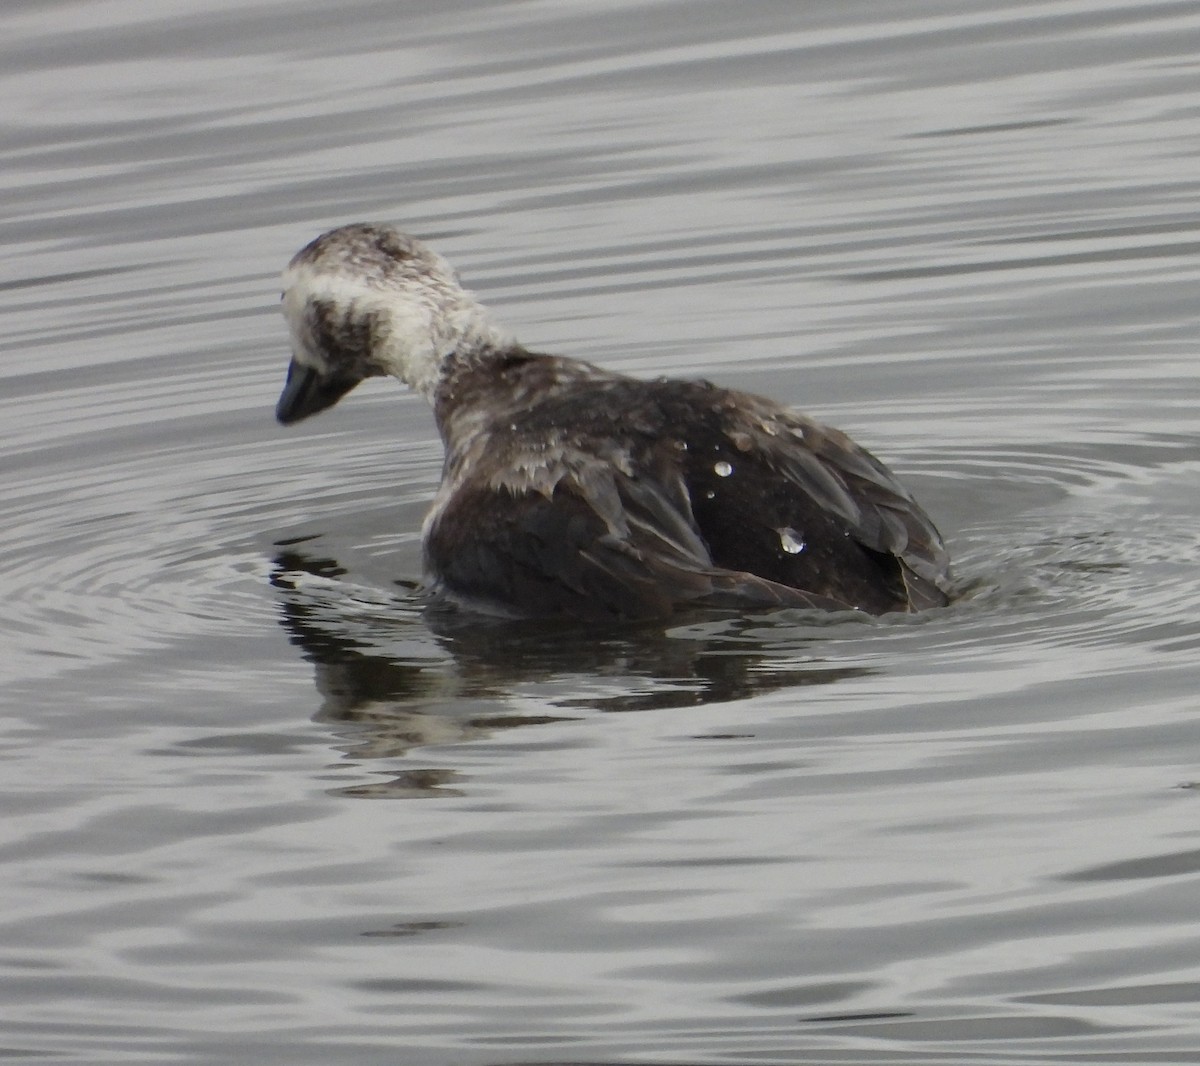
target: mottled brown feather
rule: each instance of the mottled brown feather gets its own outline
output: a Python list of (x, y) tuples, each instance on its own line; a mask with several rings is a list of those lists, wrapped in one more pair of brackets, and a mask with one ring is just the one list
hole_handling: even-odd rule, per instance
[(571, 361), (514, 350), (498, 358), (459, 367), (436, 398), (435, 409), (447, 448), (444, 484), (426, 527), (426, 566), (442, 590), (458, 598), (492, 603), (515, 613), (600, 618), (657, 618), (687, 608), (776, 605), (886, 612), (945, 604), (949, 590), (947, 557), (934, 525), (880, 462), (844, 435), (761, 398), (697, 381), (631, 379)]

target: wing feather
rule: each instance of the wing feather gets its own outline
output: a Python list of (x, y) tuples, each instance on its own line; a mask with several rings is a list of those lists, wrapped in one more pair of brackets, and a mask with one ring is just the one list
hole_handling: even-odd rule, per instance
[[(844, 434), (762, 398), (699, 382), (634, 380), (593, 370), (586, 376), (558, 377), (518, 392), (538, 402), (481, 418), (477, 407), (458, 415), (447, 432), (447, 468), (425, 530), (426, 568), (438, 586), (455, 598), (502, 607), (518, 614), (601, 619), (664, 617), (687, 607), (798, 606), (869, 611), (912, 610), (947, 602), (949, 582), (947, 555), (934, 525), (883, 464)], [(557, 373), (557, 361), (529, 355), (511, 371), (543, 377)]]

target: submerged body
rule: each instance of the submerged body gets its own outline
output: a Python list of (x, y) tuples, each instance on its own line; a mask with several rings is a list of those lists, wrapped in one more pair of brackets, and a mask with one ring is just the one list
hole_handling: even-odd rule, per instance
[(803, 607), (883, 613), (944, 605), (950, 590), (948, 558), (934, 524), (880, 462), (844, 435), (763, 398), (697, 381), (634, 379), (569, 359), (531, 353), (494, 327), (443, 260), (421, 243), (388, 227), (359, 224), (328, 232), (297, 254), (285, 275), (284, 307), (292, 330), (293, 362), (276, 412), (282, 423), (294, 422), (331, 405), (367, 375), (392, 374), (424, 394), (431, 403), (446, 452), (442, 484), (423, 528), (426, 575), (436, 592), (469, 607), (519, 616), (603, 620), (664, 618), (695, 608)]

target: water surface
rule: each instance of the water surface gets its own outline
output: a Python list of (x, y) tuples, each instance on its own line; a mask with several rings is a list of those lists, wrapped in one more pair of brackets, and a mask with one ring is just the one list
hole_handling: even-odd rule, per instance
[[(1035, 0), (1005, 4), (574, 2), (137, 4), (10, 4), (0, 19), (3, 124), (0, 439), (5, 461), (0, 580), (5, 610), (0, 1052), (8, 1061), (344, 1064), (1193, 1062), (1200, 1051), (1200, 623), (1196, 298), (1200, 269), (1200, 12), (1194, 4)], [(696, 374), (771, 395), (845, 429), (895, 467), (943, 528), (967, 594), (944, 612), (865, 623), (780, 613), (605, 635), (441, 624), (421, 610), (418, 530), (441, 462), (429, 412), (390, 382), (371, 382), (322, 418), (286, 432), (271, 419), (288, 352), (277, 305), (279, 268), (322, 228), (362, 218), (393, 220), (431, 240), (525, 343), (637, 374)]]

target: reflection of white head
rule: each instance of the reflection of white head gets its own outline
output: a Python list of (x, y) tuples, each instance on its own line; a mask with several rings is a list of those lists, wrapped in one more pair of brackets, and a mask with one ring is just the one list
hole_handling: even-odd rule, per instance
[(324, 379), (338, 379), (348, 387), (360, 379), (379, 375), (392, 375), (431, 399), (443, 365), (449, 356), (512, 343), (488, 322), (487, 312), (460, 284), (450, 264), (420, 241), (389, 226), (359, 223), (344, 226), (323, 234), (295, 255), (283, 276), (283, 304), (290, 331), (294, 363)]

